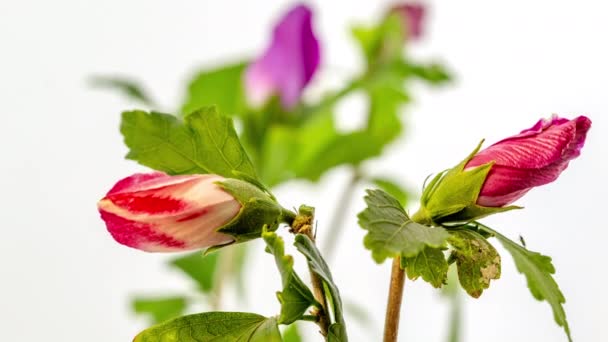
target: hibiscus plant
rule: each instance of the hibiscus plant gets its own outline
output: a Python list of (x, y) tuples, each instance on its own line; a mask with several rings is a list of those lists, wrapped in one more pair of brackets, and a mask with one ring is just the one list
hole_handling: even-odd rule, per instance
[[(291, 8), (275, 26), (269, 47), (256, 59), (200, 72), (189, 85), (187, 97), (175, 115), (148, 110), (127, 111), (122, 114), (121, 131), (129, 151), (126, 157), (154, 170), (135, 174), (118, 181), (98, 203), (98, 209), (110, 235), (120, 244), (148, 252), (195, 252), (171, 261), (200, 284), (203, 293), (217, 291), (218, 257), (233, 263), (236, 258), (235, 250), (253, 239), (263, 239), (283, 282), (276, 284), (280, 311), (270, 317), (244, 312), (226, 312), (212, 305), (212, 311), (185, 315), (184, 298), (140, 301), (140, 309), (155, 314), (156, 324), (138, 334), (134, 341), (288, 341), (288, 333), (280, 331), (279, 325), (292, 326), (297, 320), (317, 324), (320, 338), (329, 341), (347, 341), (348, 331), (341, 294), (326, 260), (334, 247), (318, 248), (317, 232), (337, 225), (315, 221), (315, 208), (308, 202), (295, 209), (284, 207), (272, 188), (295, 178), (316, 181), (335, 166), (351, 165), (353, 177), (345, 191), (344, 202), (354, 195), (354, 183), (363, 182), (374, 185), (363, 198), (367, 206), (357, 217), (366, 234), (362, 244), (378, 264), (392, 258), (383, 341), (396, 341), (405, 279), (421, 279), (438, 289), (447, 284), (450, 265), (456, 268), (460, 286), (475, 299), (500, 277), (502, 260), (493, 244), (497, 240), (512, 256), (518, 271), (524, 275), (534, 298), (550, 303), (555, 320), (572, 340), (563, 305), (565, 299), (553, 277), (555, 270), (550, 257), (530, 250), (480, 222), (486, 216), (519, 209), (514, 203), (532, 188), (553, 182), (580, 153), (592, 122), (585, 116), (568, 119), (556, 116), (538, 121), (534, 126), (482, 149), (482, 142), (457, 165), (428, 178), (419, 197), (419, 209), (410, 216), (405, 209), (405, 199), (413, 197), (394, 180), (366, 174), (360, 164), (382, 154), (383, 148), (401, 135), (400, 107), (411, 99), (407, 90), (410, 81), (417, 79), (439, 85), (450, 78), (439, 64), (419, 64), (408, 58), (403, 48), (421, 37), (425, 7), (408, 3), (389, 9), (377, 25), (352, 29), (366, 61), (366, 69), (341, 88), (314, 100), (305, 100), (304, 92), (321, 64), (321, 45), (313, 30), (313, 11), (303, 4)], [(336, 104), (353, 91), (363, 91), (369, 99), (367, 126), (347, 133), (337, 130), (333, 113)], [(108, 78), (97, 81), (124, 90), (152, 109), (154, 103), (135, 83)], [(286, 234), (276, 234), (284, 229), (309, 268), (309, 277), (300, 276), (294, 268), (294, 256), (285, 253)]]

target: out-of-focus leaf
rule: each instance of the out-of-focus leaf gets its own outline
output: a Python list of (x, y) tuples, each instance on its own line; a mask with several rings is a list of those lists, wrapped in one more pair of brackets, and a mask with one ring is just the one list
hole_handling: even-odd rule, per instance
[(245, 273), (247, 269), (245, 264), (247, 264), (248, 244), (236, 244), (226, 247), (232, 249), (233, 257), (232, 264), (233, 264), (232, 268), (237, 294), (241, 300), (246, 297), (246, 283), (245, 285), (246, 275)]
[(178, 342), (222, 341), (257, 342), (282, 342), (277, 322), (274, 317), (268, 318), (257, 314), (236, 312), (208, 312), (180, 317), (151, 327), (141, 332), (135, 337), (134, 342)]
[(200, 251), (182, 256), (170, 261), (170, 265), (174, 266), (183, 272), (193, 280), (195, 281), (199, 289), (204, 293), (208, 293), (213, 289), (217, 267), (219, 255), (222, 251), (211, 253), (205, 255)]
[(500, 278), (501, 270), (501, 258), (496, 250), (484, 237), (473, 231), (461, 229), (463, 230), (450, 230), (451, 235), (448, 241), (454, 247), (452, 255), (455, 258), (458, 269), (458, 277), (461, 285), (472, 297), (477, 298), (482, 294), (483, 290), (489, 288), (491, 280), (495, 280)]
[(440, 85), (448, 82), (452, 80), (452, 77), (449, 73), (444, 66), (434, 63), (426, 65), (409, 63), (404, 65), (404, 66), (411, 75), (416, 77), (429, 83), (435, 85)]
[(373, 324), (373, 320), (370, 314), (364, 306), (351, 300), (344, 300), (343, 305), (344, 303), (344, 309), (348, 314), (349, 316), (358, 321), (360, 325), (370, 328)]
[(171, 115), (153, 112), (149, 113), (142, 111), (129, 111), (123, 113), (121, 128), (125, 143), (130, 150), (126, 157), (154, 169), (171, 174), (184, 174), (207, 173), (220, 175), (226, 177), (233, 177), (233, 171), (239, 171), (253, 178), (257, 178), (254, 167), (242, 146), (236, 133), (231, 119), (218, 113), (214, 106), (201, 109), (186, 116), (184, 122)]
[(371, 179), (371, 182), (386, 192), (393, 197), (398, 200), (402, 207), (406, 206), (408, 202), (408, 199), (410, 196), (409, 192), (402, 186), (395, 181), (386, 177), (376, 177)]
[(262, 147), (262, 160), (259, 166), (259, 173), (263, 183), (271, 187), (281, 183), (286, 180), (293, 178), (292, 163), (296, 159), (301, 147), (298, 138), (300, 134), (296, 128), (285, 125), (273, 125), (267, 130), (267, 134)]
[(396, 15), (391, 15), (386, 17), (377, 25), (368, 27), (360, 26), (356, 26), (351, 29), (351, 33), (359, 45), (366, 59), (369, 66), (373, 66), (391, 61), (401, 56), (403, 50), (405, 39), (402, 20)]
[(173, 297), (137, 297), (132, 300), (132, 308), (135, 313), (148, 315), (152, 320), (154, 324), (163, 322), (165, 321), (182, 315), (187, 307), (187, 302), (186, 298), (179, 296)]
[(142, 86), (135, 81), (127, 78), (115, 76), (95, 76), (91, 78), (91, 83), (93, 87), (115, 90), (129, 98), (151, 107), (155, 105), (155, 103)]
[(283, 333), (283, 342), (302, 342), (302, 338), (298, 329), (298, 327), (297, 322), (294, 322), (285, 329)]
[(277, 296), (281, 304), (281, 312), (278, 321), (282, 324), (290, 324), (301, 318), (308, 308), (317, 303), (312, 293), (295, 272), (293, 268), (293, 257), (289, 255), (285, 255), (283, 240), (274, 232), (264, 232), (262, 236), (267, 245), (268, 251), (274, 255), (276, 264), (281, 276), (283, 289), (281, 292), (277, 292)]
[(428, 227), (412, 221), (401, 206), (398, 200), (381, 190), (367, 190), (366, 202), (368, 207), (358, 215), (360, 226), (369, 232), (364, 239), (364, 244), (366, 248), (372, 251), (372, 256), (376, 262), (381, 263), (387, 258), (398, 256), (414, 257), (428, 246), (438, 248), (444, 246), (449, 234), (443, 227)]
[(187, 94), (181, 109), (183, 114), (188, 114), (202, 107), (215, 105), (223, 115), (239, 115), (243, 114), (244, 108), (244, 91), (242, 82), (243, 76), (247, 63), (242, 62), (214, 69), (200, 71), (193, 77), (188, 86)]
[(338, 288), (334, 282), (329, 268), (322, 256), (320, 252), (312, 241), (306, 235), (300, 234), (296, 234), (294, 246), (304, 255), (308, 261), (310, 269), (322, 279), (324, 284), (328, 290), (327, 302), (331, 307), (336, 322), (330, 325), (328, 337), (330, 341), (343, 342), (347, 341), (346, 327), (343, 316), (342, 302)]
[(494, 230), (486, 226), (476, 223), (479, 229), (495, 236), (512, 256), (518, 271), (526, 276), (527, 284), (533, 296), (538, 300), (545, 300), (551, 305), (555, 321), (559, 326), (563, 327), (568, 337), (569, 341), (572, 341), (569, 326), (566, 317), (565, 311), (562, 305), (565, 303), (565, 298), (552, 275), (556, 272), (550, 257), (527, 249)]

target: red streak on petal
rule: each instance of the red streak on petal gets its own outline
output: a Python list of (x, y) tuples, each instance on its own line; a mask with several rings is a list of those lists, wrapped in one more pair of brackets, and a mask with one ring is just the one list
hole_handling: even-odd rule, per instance
[(151, 194), (140, 196), (135, 195), (131, 193), (125, 193), (108, 196), (108, 199), (114, 203), (115, 205), (131, 212), (138, 213), (158, 214), (167, 213), (173, 213), (185, 209), (188, 205), (186, 202), (176, 199), (168, 197), (157, 197)]
[(163, 247), (179, 249), (185, 247), (185, 243), (165, 234), (155, 231), (152, 225), (139, 222), (131, 221), (106, 211), (100, 210), (101, 217), (105, 222), (108, 230), (115, 240), (121, 244), (131, 247), (139, 249), (143, 247), (147, 249), (152, 245), (159, 245)]
[(204, 208), (199, 210), (184, 217), (177, 219), (176, 222), (182, 222), (192, 220), (200, 217), (207, 214), (211, 211), (212, 208), (210, 207), (206, 207)]
[(106, 195), (109, 195), (125, 191), (126, 190), (130, 190), (134, 187), (141, 183), (154, 179), (161, 178), (165, 178), (169, 177), (165, 174), (160, 172), (155, 172), (151, 173), (137, 173), (123, 179), (116, 183), (110, 190)]

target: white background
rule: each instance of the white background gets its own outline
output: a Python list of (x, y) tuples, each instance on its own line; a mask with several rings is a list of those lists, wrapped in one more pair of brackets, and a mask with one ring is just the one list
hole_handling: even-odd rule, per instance
[[(142, 80), (169, 110), (180, 101), (184, 83), (193, 69), (259, 53), (266, 42), (273, 21), (282, 13), (288, 1), (192, 1), (110, 0), (0, 1), (0, 217), (3, 246), (0, 250), (0, 328), (2, 341), (129, 341), (146, 323), (130, 314), (127, 300), (131, 294), (186, 290), (192, 287), (179, 274), (167, 270), (162, 261), (168, 256), (147, 254), (120, 246), (111, 239), (96, 211), (96, 202), (117, 179), (144, 168), (122, 158), (126, 151), (118, 131), (119, 113), (135, 105), (112, 93), (90, 90), (86, 77), (96, 73), (126, 73)], [(567, 298), (566, 308), (575, 341), (607, 341), (608, 333), (604, 326), (608, 311), (605, 247), (608, 234), (604, 223), (606, 183), (608, 53), (605, 42), (608, 31), (607, 6), (603, 1), (501, 1), (433, 1), (426, 40), (412, 47), (414, 55), (441, 58), (456, 74), (456, 83), (440, 89), (416, 88), (416, 103), (405, 111), (409, 136), (390, 147), (390, 157), (365, 165), (370, 172), (390, 175), (419, 186), (427, 175), (457, 163), (484, 136), (490, 143), (532, 125), (540, 117), (556, 113), (571, 117), (586, 113), (594, 122), (582, 156), (553, 184), (532, 191), (518, 203), (528, 209), (498, 216), (485, 221), (514, 239), (522, 233), (531, 249), (553, 256), (557, 280)], [(566, 341), (563, 332), (554, 324), (548, 304), (534, 301), (507, 253), (503, 249), (503, 276), (478, 300), (466, 299), (465, 341)], [(351, 341), (377, 341), (380, 337), (390, 265), (375, 266), (362, 246), (363, 230), (357, 227), (354, 213), (362, 209), (362, 188), (358, 190), (337, 257), (331, 263), (344, 297), (369, 306), (376, 323), (369, 329), (349, 319)], [(316, 81), (359, 70), (361, 62), (348, 33), (349, 22), (372, 22), (382, 13), (388, 2), (354, 1), (316, 1), (315, 25), (323, 44), (323, 72)], [(407, 283), (400, 338), (404, 341), (445, 341), (447, 307), (437, 291), (421, 281)], [(273, 293), (280, 286), (271, 260), (257, 244), (249, 276), (252, 295), (246, 304), (225, 298), (232, 310), (253, 310), (270, 316), (279, 310)], [(281, 187), (278, 194), (288, 207), (306, 203), (318, 206), (320, 240), (347, 170), (338, 168), (314, 188), (304, 183)], [(342, 107), (339, 117), (352, 126), (362, 114), (357, 98)]]

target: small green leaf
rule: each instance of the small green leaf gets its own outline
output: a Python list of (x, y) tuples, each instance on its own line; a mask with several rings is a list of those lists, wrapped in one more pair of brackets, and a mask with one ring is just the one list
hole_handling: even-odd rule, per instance
[(405, 207), (408, 201), (410, 194), (406, 189), (395, 181), (391, 179), (384, 177), (378, 177), (370, 179), (372, 183), (380, 188), (399, 201), (401, 207)]
[(278, 321), (282, 324), (290, 324), (302, 317), (302, 316), (311, 305), (318, 305), (312, 293), (295, 272), (293, 268), (293, 257), (289, 255), (285, 255), (283, 239), (273, 232), (264, 232), (262, 236), (267, 245), (269, 252), (274, 255), (276, 264), (281, 276), (283, 289), (281, 292), (277, 292), (277, 296), (281, 304), (281, 312)]
[(144, 314), (149, 315), (154, 323), (160, 323), (179, 316), (183, 314), (186, 308), (187, 304), (186, 298), (179, 296), (174, 297), (137, 297), (132, 300), (132, 307), (134, 312), (138, 314)]
[(343, 342), (347, 341), (346, 327), (344, 323), (342, 302), (338, 288), (334, 282), (329, 268), (322, 256), (320, 252), (312, 241), (306, 235), (300, 234), (296, 234), (294, 246), (307, 258), (309, 266), (313, 272), (319, 276), (323, 281), (329, 293), (326, 293), (328, 305), (331, 307), (335, 322), (329, 328), (329, 332), (328, 337), (330, 341)]
[(438, 85), (443, 84), (452, 80), (451, 76), (444, 66), (435, 63), (426, 65), (414, 64), (410, 63), (405, 66), (411, 74), (434, 85)]
[(220, 115), (214, 107), (207, 107), (188, 115), (183, 122), (171, 115), (153, 112), (135, 111), (124, 112), (122, 118), (121, 131), (124, 137), (125, 143), (130, 149), (126, 157), (148, 167), (174, 175), (179, 174), (211, 173), (227, 177), (233, 177), (233, 170), (239, 171), (251, 177), (256, 178), (254, 168), (246, 153), (240, 143), (230, 118)]
[(538, 300), (545, 300), (551, 305), (556, 323), (564, 328), (569, 340), (572, 341), (569, 326), (566, 318), (566, 314), (562, 304), (565, 303), (565, 298), (552, 275), (556, 272), (550, 258), (537, 252), (531, 251), (523, 247), (494, 230), (486, 226), (476, 223), (480, 229), (495, 236), (512, 256), (518, 271), (524, 274), (527, 280), (527, 284), (533, 296)]
[(283, 342), (302, 342), (302, 338), (299, 331), (297, 323), (294, 322), (285, 329), (283, 333)]
[(372, 256), (376, 262), (381, 263), (387, 258), (398, 256), (413, 257), (420, 252), (427, 246), (436, 248), (444, 246), (449, 235), (445, 229), (440, 227), (429, 227), (413, 222), (408, 216), (397, 200), (382, 190), (367, 190), (365, 201), (368, 207), (358, 215), (360, 226), (369, 232), (364, 239), (364, 244), (366, 248), (372, 251)]
[(174, 259), (170, 261), (170, 265), (179, 269), (196, 282), (200, 291), (204, 293), (209, 293), (213, 289), (219, 256), (219, 253), (212, 253), (205, 255), (200, 251), (198, 251)]
[(413, 257), (408, 258), (402, 257), (401, 266), (406, 270), (408, 278), (414, 280), (421, 276), (427, 282), (431, 284), (434, 288), (439, 288), (446, 283), (448, 264), (442, 250), (437, 248), (432, 248), (427, 246), (420, 252)]
[(500, 256), (494, 247), (481, 235), (471, 230), (451, 230), (449, 242), (453, 247), (453, 256), (456, 260), (459, 281), (461, 285), (472, 297), (477, 298), (482, 295), (483, 290), (489, 288), (491, 280), (499, 279), (501, 274), (501, 260)]
[(244, 110), (244, 94), (242, 82), (243, 78), (243, 73), (248, 63), (237, 63), (215, 69), (201, 71), (195, 76), (194, 76), (189, 84), (187, 94), (182, 107), (182, 114), (188, 114), (202, 107), (216, 105), (220, 112), (226, 115), (240, 115)]
[(156, 104), (143, 88), (143, 87), (136, 82), (128, 78), (112, 76), (96, 76), (91, 79), (91, 84), (95, 87), (116, 90), (131, 99), (138, 101), (147, 106), (153, 106)]
[(277, 322), (274, 317), (268, 318), (257, 314), (236, 312), (208, 312), (180, 317), (164, 323), (156, 325), (141, 332), (135, 337), (134, 342), (186, 342), (219, 341), (260, 342), (282, 342)]

